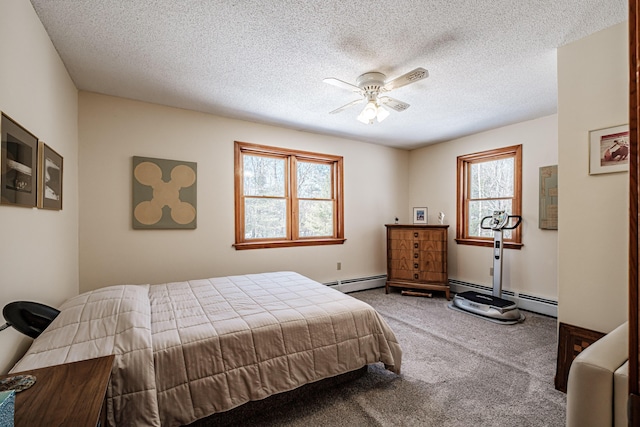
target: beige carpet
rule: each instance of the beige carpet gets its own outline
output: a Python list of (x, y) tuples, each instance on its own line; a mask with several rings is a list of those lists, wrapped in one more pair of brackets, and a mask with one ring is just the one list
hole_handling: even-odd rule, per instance
[(564, 426), (566, 395), (554, 389), (553, 381), (556, 363), (556, 319), (526, 312), (526, 322), (515, 325), (500, 325), (449, 309), (445, 299), (402, 296), (398, 293), (385, 295), (383, 288), (349, 294), (370, 304), (382, 314), (396, 334), (403, 348), (402, 374), (398, 376), (383, 369), (381, 365), (371, 365), (367, 374), (351, 382), (305, 393), (284, 404), (273, 404), (253, 417), (232, 421), (232, 425), (271, 426), (482, 426)]

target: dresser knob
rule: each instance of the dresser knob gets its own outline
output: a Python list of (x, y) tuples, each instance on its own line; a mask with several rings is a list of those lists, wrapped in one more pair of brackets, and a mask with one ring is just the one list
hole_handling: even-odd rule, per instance
[(419, 266), (418, 263), (414, 263), (414, 267), (416, 270)]
[(414, 248), (418, 249), (416, 248), (418, 248), (418, 243), (414, 243)]
[(414, 274), (414, 279), (418, 280), (417, 279), (419, 278), (419, 275), (418, 274)]
[(414, 238), (418, 238), (418, 233), (416, 232), (414, 232)]
[(414, 253), (414, 258), (416, 258), (417, 259), (419, 255), (418, 253)]

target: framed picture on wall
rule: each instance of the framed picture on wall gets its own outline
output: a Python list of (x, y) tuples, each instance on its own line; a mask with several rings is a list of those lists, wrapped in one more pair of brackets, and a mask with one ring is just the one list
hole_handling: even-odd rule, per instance
[(427, 207), (414, 207), (413, 210), (413, 223), (416, 224), (427, 224), (428, 222), (428, 211)]
[(1, 114), (0, 133), (1, 139), (0, 152), (0, 204), (12, 205), (28, 207), (36, 207), (37, 195), (37, 162), (38, 138), (2, 112)]
[(622, 125), (617, 126), (595, 130), (589, 132), (590, 146), (590, 167), (589, 171), (590, 175), (629, 171), (629, 125)]
[(193, 162), (143, 157), (133, 156), (133, 203), (132, 220), (134, 229), (196, 229), (197, 221), (197, 164)]
[(63, 158), (56, 152), (40, 140), (38, 150), (38, 174), (39, 178), (38, 187), (38, 207), (43, 209), (62, 210), (62, 188), (63, 166)]

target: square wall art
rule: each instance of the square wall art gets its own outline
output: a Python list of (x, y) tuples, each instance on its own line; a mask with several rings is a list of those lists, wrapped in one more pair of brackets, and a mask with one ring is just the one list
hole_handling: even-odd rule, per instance
[(134, 229), (196, 229), (197, 212), (196, 208), (197, 196), (197, 163), (191, 162), (133, 156), (133, 197), (132, 224)]

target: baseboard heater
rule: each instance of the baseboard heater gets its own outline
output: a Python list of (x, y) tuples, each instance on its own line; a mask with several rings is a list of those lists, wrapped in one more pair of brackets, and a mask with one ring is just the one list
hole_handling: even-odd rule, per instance
[[(519, 293), (507, 290), (503, 290), (502, 294), (502, 298), (510, 300), (515, 302), (519, 308), (526, 310), (557, 318), (558, 306), (558, 302), (556, 301), (523, 293)], [(452, 292), (457, 293), (473, 290), (480, 292), (486, 293), (490, 295), (492, 292), (492, 287), (457, 280), (453, 279), (449, 279), (450, 288)]]
[[(516, 302), (519, 308), (530, 311), (557, 318), (558, 305), (557, 301), (526, 294), (524, 293), (517, 293), (507, 290), (503, 290), (502, 297), (509, 300)], [(341, 280), (325, 283), (324, 284), (345, 293), (353, 292), (384, 287), (387, 276), (385, 275), (372, 276), (359, 278)], [(491, 287), (453, 279), (448, 279), (452, 292), (456, 293), (473, 290), (489, 294), (493, 293)]]
[(384, 287), (387, 275), (378, 275), (376, 276), (372, 276), (359, 278), (340, 280), (327, 283), (324, 284), (345, 293), (377, 288)]

